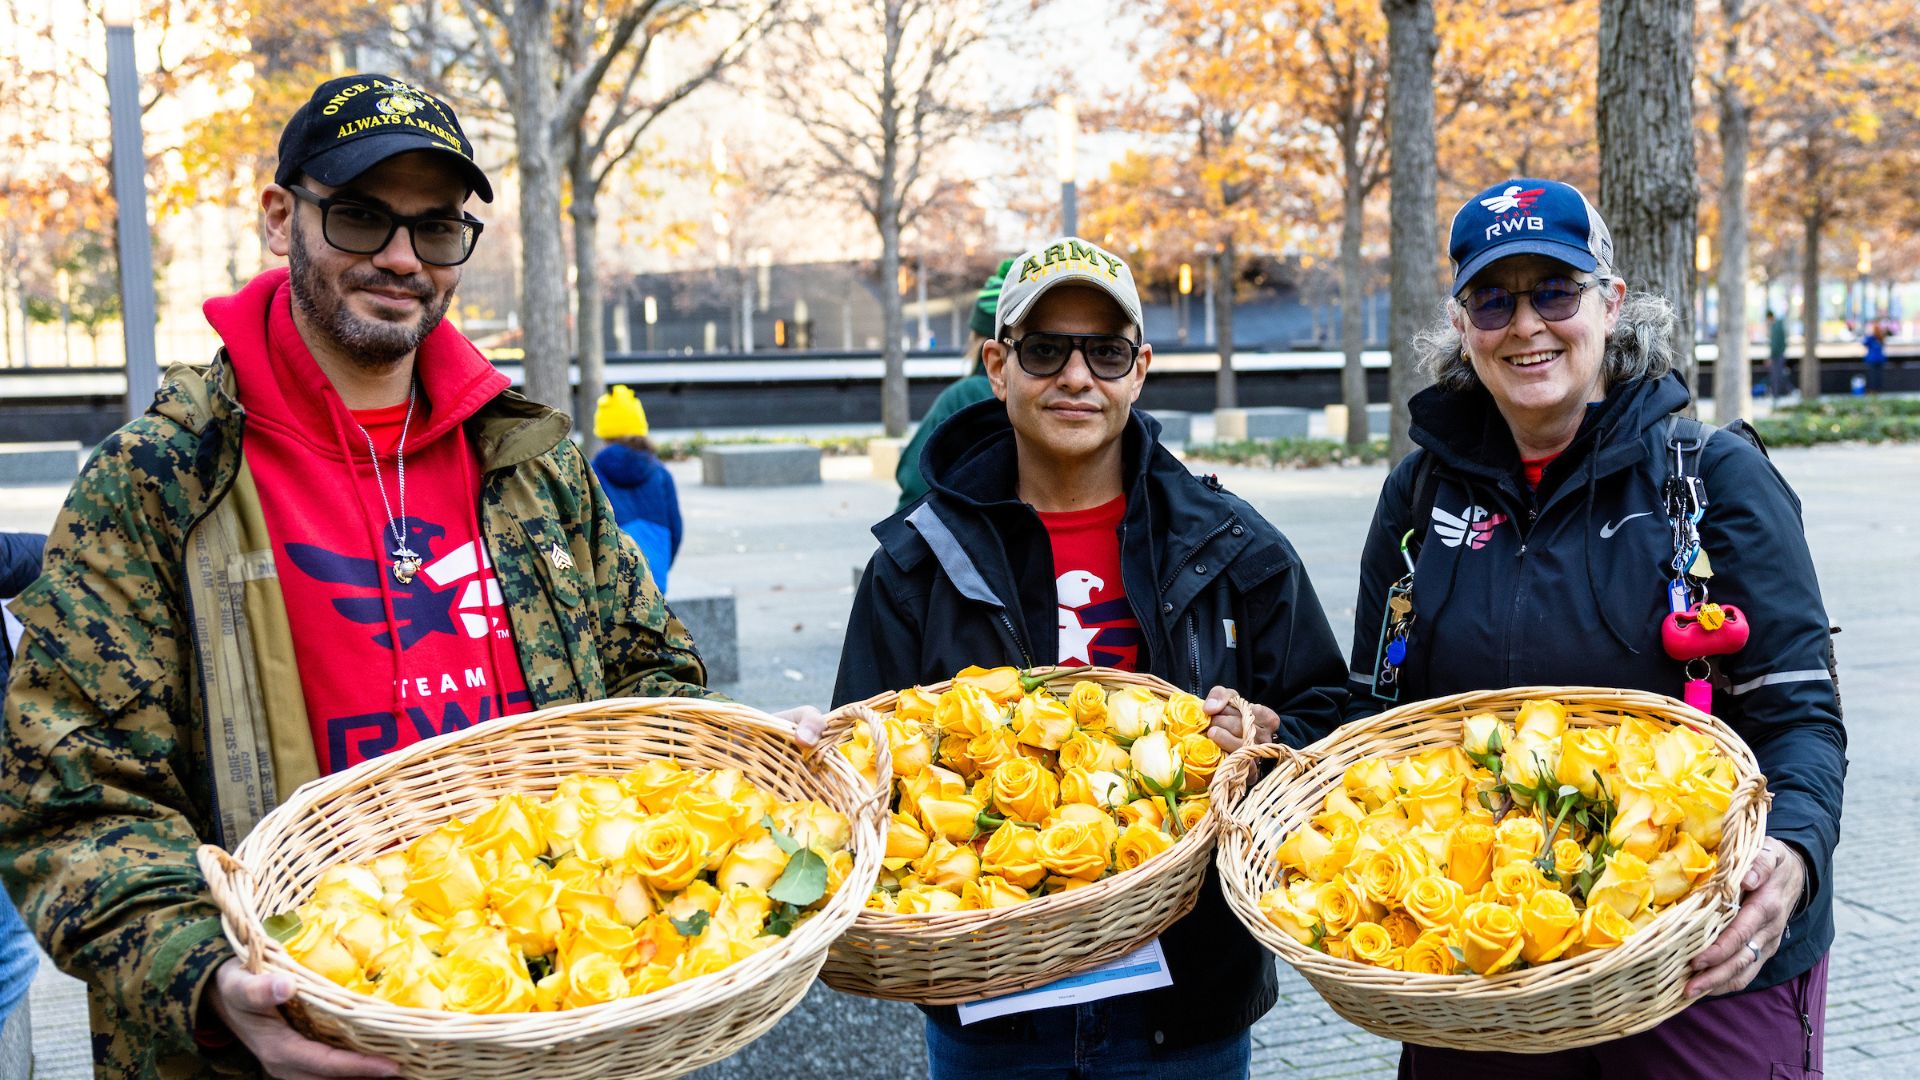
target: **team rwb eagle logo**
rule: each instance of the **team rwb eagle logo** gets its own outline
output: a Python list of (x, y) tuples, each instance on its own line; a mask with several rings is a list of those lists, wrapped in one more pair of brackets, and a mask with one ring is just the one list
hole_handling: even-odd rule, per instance
[(1509, 185), (1501, 194), (1481, 200), (1481, 205), (1497, 216), (1528, 211), (1544, 192), (1543, 188), (1524, 190), (1518, 185)]
[(1492, 530), (1508, 518), (1503, 514), (1491, 513), (1484, 508), (1470, 504), (1457, 516), (1435, 505), (1432, 510), (1433, 530), (1446, 547), (1460, 547), (1464, 542), (1470, 550), (1478, 550), (1484, 547), (1491, 538)]
[[(394, 622), (402, 651), (437, 632), (478, 639), (490, 633), (506, 634), (502, 627), (503, 595), (483, 544), (467, 542), (446, 553), (437, 553), (434, 546), (446, 536), (444, 527), (417, 517), (408, 517), (407, 546), (421, 555), (422, 569), (410, 583), (392, 585)], [(332, 601), (333, 608), (350, 621), (381, 631), (372, 640), (383, 648), (393, 646), (382, 589), (384, 566), (379, 560), (339, 554), (312, 544), (288, 543), (285, 550), (296, 567), (318, 581), (346, 587)], [(383, 529), (381, 538), (391, 540), (391, 532)]]
[(1099, 666), (1129, 666), (1137, 661), (1141, 635), (1125, 597), (1095, 603), (1094, 595), (1106, 588), (1105, 580), (1085, 570), (1072, 570), (1056, 578), (1058, 609), (1059, 664), (1076, 662)]

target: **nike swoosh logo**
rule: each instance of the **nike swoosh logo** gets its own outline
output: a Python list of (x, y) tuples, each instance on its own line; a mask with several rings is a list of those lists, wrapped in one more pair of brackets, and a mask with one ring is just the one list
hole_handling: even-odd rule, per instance
[(1639, 517), (1651, 515), (1651, 510), (1628, 515), (1617, 522), (1611, 522), (1605, 523), (1600, 531), (1600, 538), (1609, 539), (1627, 522)]

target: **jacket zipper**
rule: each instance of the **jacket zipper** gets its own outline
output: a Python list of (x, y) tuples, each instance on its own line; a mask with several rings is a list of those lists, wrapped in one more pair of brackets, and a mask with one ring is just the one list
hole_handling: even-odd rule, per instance
[(1196, 695), (1202, 695), (1199, 646), (1197, 632), (1197, 619), (1190, 610), (1186, 614), (1186, 621), (1192, 677), (1191, 692)]
[(1203, 537), (1201, 541), (1186, 552), (1175, 566), (1163, 583), (1161, 589), (1163, 595), (1170, 589), (1180, 573), (1193, 558), (1216, 538), (1227, 530), (1234, 524), (1236, 519), (1232, 515)]
[[(181, 532), (183, 556), (189, 545), (191, 535), (221, 504), (230, 493), (234, 480), (229, 480), (201, 512)], [(216, 834), (223, 834), (220, 796), (210, 767), (206, 781), (206, 793), (211, 814), (211, 822)], [(196, 657), (195, 666), (203, 713), (210, 699), (206, 683), (207, 674), (204, 659)], [(186, 630), (191, 634), (196, 623), (192, 588), (185, 588), (182, 593), (188, 619)], [(242, 410), (235, 436), (236, 454), (243, 450), (244, 431), (246, 414)], [(243, 838), (220, 835), (221, 844), (231, 850)], [(216, 734), (203, 723), (204, 735), (209, 742), (208, 757), (211, 765), (211, 741)], [(183, 560), (181, 567), (181, 580), (186, 581), (190, 571)]]
[(997, 610), (1003, 624), (1007, 629), (1023, 660), (1025, 669), (1030, 670), (1035, 666), (1032, 658), (1006, 609), (1003, 607)]

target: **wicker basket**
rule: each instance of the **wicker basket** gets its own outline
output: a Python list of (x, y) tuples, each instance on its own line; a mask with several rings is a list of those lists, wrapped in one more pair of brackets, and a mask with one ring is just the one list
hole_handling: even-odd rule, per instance
[[(1753, 755), (1741, 738), (1722, 722), (1668, 697), (1636, 691), (1577, 687), (1529, 687), (1461, 694), (1405, 705), (1343, 727), (1300, 752), (1269, 744), (1237, 752), (1217, 770), (1213, 785), (1214, 805), (1223, 815), (1217, 858), (1224, 892), (1237, 915), (1257, 939), (1300, 971), (1341, 1017), (1379, 1036), (1418, 1045), (1513, 1052), (1546, 1052), (1603, 1042), (1650, 1028), (1684, 1008), (1688, 963), (1733, 920), (1740, 881), (1764, 839), (1765, 813), (1771, 798)], [(1511, 720), (1524, 700), (1551, 698), (1566, 706), (1568, 727), (1601, 726), (1630, 715), (1670, 725), (1687, 724), (1711, 739), (1733, 763), (1737, 776), (1713, 876), (1616, 948), (1495, 976), (1409, 974), (1328, 955), (1301, 944), (1270, 921), (1258, 908), (1258, 897), (1281, 882), (1274, 852), (1285, 835), (1314, 816), (1351, 764), (1372, 757), (1398, 757), (1458, 742), (1462, 719), (1489, 712)], [(1271, 758), (1281, 765), (1244, 793), (1257, 761)]]
[[(1145, 944), (1192, 909), (1208, 867), (1218, 824), (1212, 808), (1168, 850), (1139, 867), (1089, 886), (998, 909), (927, 914), (892, 914), (863, 909), (831, 950), (821, 978), (836, 990), (858, 995), (926, 1004), (953, 1004), (1030, 989), (1115, 959)], [(1180, 691), (1157, 677), (1106, 668), (1071, 668), (1075, 679), (1096, 681), (1110, 690), (1143, 686), (1164, 698)], [(873, 711), (889, 716), (897, 704), (897, 694), (887, 693), (864, 702)], [(924, 687), (935, 694), (951, 688), (950, 681)], [(1249, 715), (1246, 703), (1235, 699), (1243, 717)], [(1060, 668), (1035, 668), (1033, 674), (1047, 674)]]
[[(768, 1029), (807, 992), (833, 939), (848, 926), (870, 892), (884, 848), (886, 792), (869, 783), (841, 753), (826, 753), (860, 721), (872, 725), (882, 777), (891, 769), (877, 718), (858, 707), (834, 714), (818, 747), (798, 753), (790, 724), (740, 705), (694, 699), (614, 699), (546, 709), (433, 738), (304, 786), (259, 824), (231, 856), (210, 845), (199, 856), (229, 940), (253, 971), (283, 971), (294, 978), (297, 995), (285, 1008), (294, 1025), (314, 1038), (397, 1061), (407, 1076), (467, 1080), (494, 1077), (671, 1077), (730, 1055)], [(618, 773), (664, 757), (692, 767), (738, 767), (748, 779), (782, 800), (818, 799), (849, 816), (855, 867), (840, 890), (782, 941), (723, 970), (633, 998), (559, 1012), (473, 1015), (403, 1007), (348, 990), (299, 965), (262, 927), (262, 916), (293, 908), (307, 897), (317, 876), (338, 861), (370, 859), (511, 792), (545, 797), (572, 773)]]

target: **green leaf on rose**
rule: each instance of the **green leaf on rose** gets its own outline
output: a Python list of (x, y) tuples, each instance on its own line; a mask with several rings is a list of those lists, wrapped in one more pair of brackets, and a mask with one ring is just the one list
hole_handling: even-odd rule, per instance
[(792, 837), (778, 829), (770, 815), (763, 815), (761, 823), (784, 853), (791, 855), (800, 849), (802, 845)]
[(763, 935), (771, 935), (785, 937), (791, 932), (803, 913), (802, 908), (790, 903), (780, 903), (770, 914), (762, 931)]
[[(537, 983), (554, 973), (555, 964), (552, 956), (536, 956), (527, 958), (527, 968), (530, 981)], [(704, 910), (700, 914), (705, 915)]]
[(669, 921), (675, 930), (683, 937), (690, 938), (699, 936), (707, 927), (711, 920), (710, 913), (703, 909), (698, 909), (694, 914), (683, 920), (678, 918), (669, 917)]
[(784, 871), (766, 894), (774, 901), (793, 904), (803, 908), (818, 901), (826, 892), (828, 870), (825, 860), (810, 848), (802, 848), (792, 854)]
[(295, 912), (290, 911), (267, 917), (263, 921), (263, 925), (268, 934), (275, 940), (284, 944), (299, 933), (302, 925), (300, 918)]

